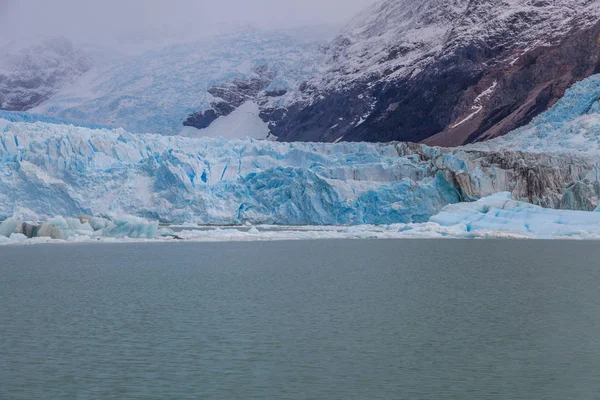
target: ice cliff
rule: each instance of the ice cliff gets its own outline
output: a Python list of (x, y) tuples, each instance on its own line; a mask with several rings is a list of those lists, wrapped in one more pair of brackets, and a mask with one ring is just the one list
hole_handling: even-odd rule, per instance
[(43, 123), (8, 122), (0, 120), (0, 163), (3, 172), (0, 178), (0, 218), (14, 216), (31, 220), (39, 220), (58, 215), (75, 216), (82, 214), (111, 216), (129, 214), (164, 221), (228, 224), (241, 222), (289, 224), (349, 224), (405, 222), (423, 222), (445, 205), (459, 201), (461, 195), (444, 176), (413, 156), (399, 157), (397, 145), (341, 144), (324, 146), (319, 144), (282, 144), (273, 142), (246, 140), (227, 141), (220, 138), (193, 138), (130, 134), (123, 130), (92, 130), (87, 128)]

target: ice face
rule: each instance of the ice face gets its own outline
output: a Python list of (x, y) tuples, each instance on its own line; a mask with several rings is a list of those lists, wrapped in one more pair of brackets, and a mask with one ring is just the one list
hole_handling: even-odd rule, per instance
[[(288, 144), (246, 139), (227, 141), (221, 138), (193, 138), (130, 134), (123, 130), (99, 130), (55, 124), (10, 122), (0, 122), (0, 162), (4, 172), (0, 179), (0, 216), (16, 216), (29, 220), (42, 220), (59, 215), (133, 215), (154, 220), (219, 224), (250, 223), (303, 224), (343, 224), (423, 222), (446, 205), (460, 200), (459, 192), (429, 163), (420, 162), (415, 156), (400, 156), (395, 144), (386, 145), (358, 143), (330, 144)], [(66, 230), (57, 222), (50, 224)], [(92, 227), (98, 221), (90, 220)]]

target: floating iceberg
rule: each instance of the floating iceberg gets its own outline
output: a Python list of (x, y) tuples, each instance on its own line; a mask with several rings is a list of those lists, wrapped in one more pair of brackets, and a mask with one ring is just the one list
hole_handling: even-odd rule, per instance
[(102, 237), (121, 238), (152, 239), (158, 237), (158, 229), (159, 225), (157, 221), (149, 221), (136, 217), (120, 217), (120, 218), (112, 220), (106, 227), (100, 230)]
[(431, 218), (430, 222), (440, 226), (455, 229), (455, 236), (470, 237), (468, 236), (478, 237), (508, 235), (527, 237), (541, 239), (564, 238), (589, 238), (600, 239), (600, 213), (592, 212), (546, 209), (523, 202), (515, 201), (510, 198), (510, 193), (499, 193), (475, 202), (450, 205), (446, 207), (438, 214)]

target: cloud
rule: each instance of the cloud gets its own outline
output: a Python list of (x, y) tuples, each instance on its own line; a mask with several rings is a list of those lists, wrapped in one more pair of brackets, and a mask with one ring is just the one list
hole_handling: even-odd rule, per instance
[(196, 35), (205, 35), (235, 26), (250, 24), (263, 28), (272, 28), (277, 29), (305, 25), (343, 22), (375, 0), (172, 0), (4, 0), (0, 0), (0, 35), (14, 39), (21, 37), (44, 35), (63, 35), (76, 40), (99, 41), (117, 37), (152, 38), (164, 35), (180, 35), (192, 33)]

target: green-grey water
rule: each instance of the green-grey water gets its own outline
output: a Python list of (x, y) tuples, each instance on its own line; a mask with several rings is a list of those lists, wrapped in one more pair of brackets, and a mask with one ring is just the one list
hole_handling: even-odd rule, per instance
[(600, 242), (481, 241), (336, 241), (238, 243), (91, 244), (0, 247), (0, 399), (345, 399), (525, 399), (600, 399)]

